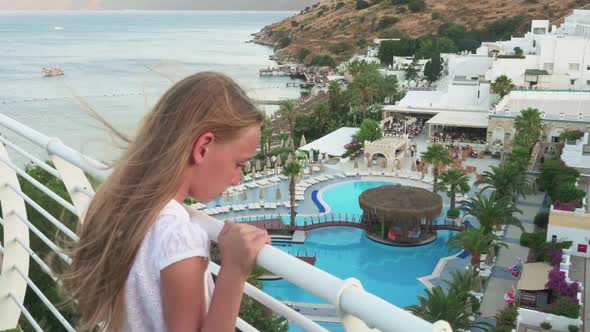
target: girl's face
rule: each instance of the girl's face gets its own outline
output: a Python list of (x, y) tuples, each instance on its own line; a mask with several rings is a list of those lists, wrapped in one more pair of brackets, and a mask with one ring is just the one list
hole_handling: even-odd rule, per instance
[(260, 141), (260, 130), (259, 126), (253, 126), (243, 129), (242, 133), (236, 139), (221, 143), (216, 141), (212, 133), (206, 133), (200, 136), (196, 141), (193, 150), (193, 158), (195, 162), (189, 169), (190, 177), (188, 185), (188, 194), (199, 202), (206, 203), (223, 194), (230, 185), (236, 185), (240, 183), (243, 165), (255, 155)]

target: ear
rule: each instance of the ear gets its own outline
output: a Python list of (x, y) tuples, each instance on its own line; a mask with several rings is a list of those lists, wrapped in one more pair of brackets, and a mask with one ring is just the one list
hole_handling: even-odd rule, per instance
[(193, 144), (192, 152), (191, 157), (192, 155), (191, 162), (198, 165), (202, 163), (208, 154), (212, 145), (215, 141), (215, 137), (213, 133), (209, 132), (205, 132), (196, 138)]

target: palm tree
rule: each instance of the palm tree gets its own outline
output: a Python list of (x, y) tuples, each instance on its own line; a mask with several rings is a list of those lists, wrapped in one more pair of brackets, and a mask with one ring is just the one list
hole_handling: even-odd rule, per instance
[(470, 215), (477, 218), (484, 233), (490, 233), (493, 231), (494, 227), (499, 228), (503, 225), (513, 225), (524, 231), (524, 229), (519, 219), (513, 216), (516, 213), (522, 213), (522, 211), (515, 207), (514, 203), (509, 198), (499, 198), (494, 190), (488, 197), (480, 191), (474, 196), (463, 202), (460, 209), (464, 211), (465, 215)]
[(495, 246), (500, 246), (509, 247), (504, 243), (502, 242), (500, 237), (492, 233), (485, 232), (484, 228), (472, 228), (463, 231), (460, 233), (453, 236), (449, 241), (449, 251), (456, 249), (460, 249), (468, 251), (471, 256), (471, 265), (475, 271), (479, 266), (482, 254), (487, 252)]
[(449, 287), (447, 288), (456, 290), (458, 293), (462, 293), (462, 298), (466, 299), (470, 295), (470, 291), (475, 290), (478, 286), (481, 280), (478, 281), (479, 275), (476, 271), (470, 270), (459, 270), (450, 272), (451, 280), (444, 280), (444, 283)]
[(452, 289), (445, 292), (441, 286), (436, 286), (431, 289), (425, 289), (426, 296), (419, 296), (420, 305), (414, 305), (408, 308), (411, 313), (428, 321), (433, 323), (440, 320), (447, 321), (453, 330), (469, 330), (469, 328), (479, 326), (477, 323), (473, 323), (469, 320), (469, 316), (465, 312), (465, 303), (458, 292)]
[(320, 103), (315, 107), (311, 117), (315, 124), (319, 128), (320, 136), (324, 136), (327, 132), (328, 125), (329, 125), (332, 119), (332, 116), (329, 111), (326, 103)]
[(294, 151), (295, 148), (294, 143), (294, 124), (298, 114), (301, 113), (297, 106), (295, 100), (290, 100), (284, 101), (281, 105), (278, 113), (287, 118), (289, 124), (291, 143), (291, 147)]
[(331, 81), (328, 86), (329, 104), (329, 109), (331, 113), (335, 114), (339, 112), (342, 102), (341, 98), (342, 92), (341, 86), (339, 82), (337, 81)]
[(507, 160), (508, 166), (514, 167), (518, 172), (524, 173), (524, 172), (529, 164), (531, 155), (527, 149), (523, 147), (519, 146), (515, 146), (509, 154), (508, 153)]
[(455, 210), (456, 193), (462, 194), (466, 193), (470, 190), (469, 183), (469, 178), (459, 169), (455, 168), (451, 168), (445, 172), (440, 175), (440, 179), (439, 188), (441, 191), (449, 193), (450, 201), (450, 210)]
[(433, 184), (433, 192), (437, 193), (438, 189), (438, 185), (439, 167), (442, 165), (448, 165), (452, 163), (452, 159), (449, 154), (449, 152), (443, 145), (437, 144), (432, 144), (427, 147), (427, 151), (423, 152), (421, 155), (422, 160), (427, 163), (433, 165), (433, 175), (434, 179)]
[(290, 161), (285, 164), (282, 170), (282, 174), (286, 176), (290, 177), (289, 189), (290, 203), (291, 214), (290, 217), (290, 225), (295, 227), (295, 181), (296, 177), (300, 174), (301, 170), (301, 165), (296, 161)]
[(484, 185), (483, 190), (490, 189), (494, 189), (498, 198), (507, 198), (514, 202), (514, 197), (520, 196), (524, 197), (527, 191), (525, 179), (525, 174), (517, 169), (517, 166), (508, 165), (506, 166), (490, 166), (491, 171), (484, 171), (482, 174), (482, 179), (475, 182), (475, 186)]
[(384, 95), (383, 88), (384, 77), (377, 71), (379, 70), (366, 69), (356, 76), (352, 82), (347, 87), (346, 91), (350, 97), (351, 102), (353, 106), (362, 116), (363, 119), (368, 108), (368, 107), (378, 102), (383, 102)]
[(514, 125), (516, 132), (515, 140), (517, 144), (530, 150), (538, 140), (541, 134), (541, 131), (543, 127), (543, 120), (541, 114), (538, 109), (532, 108), (527, 108), (526, 110), (522, 110), (520, 115), (517, 116), (514, 121)]
[(515, 86), (512, 82), (512, 80), (505, 75), (500, 75), (502, 76), (497, 77), (495, 81), (491, 85), (492, 92), (500, 95), (501, 99), (502, 98), (508, 94), (511, 90), (515, 88)]
[(398, 94), (399, 90), (399, 84), (397, 78), (398, 77), (394, 75), (390, 75), (385, 77), (383, 84), (383, 91), (386, 98), (388, 98), (390, 104), (391, 103), (395, 100), (395, 99)]

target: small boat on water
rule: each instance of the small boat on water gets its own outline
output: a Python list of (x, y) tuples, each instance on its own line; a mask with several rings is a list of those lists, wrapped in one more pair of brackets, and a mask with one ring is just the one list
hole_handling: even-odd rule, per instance
[(41, 73), (44, 77), (48, 77), (64, 75), (64, 70), (61, 68), (43, 68), (41, 72)]

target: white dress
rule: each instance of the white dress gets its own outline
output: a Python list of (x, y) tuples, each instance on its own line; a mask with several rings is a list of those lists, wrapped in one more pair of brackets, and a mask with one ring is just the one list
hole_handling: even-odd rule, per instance
[[(126, 282), (125, 295), (126, 318), (124, 331), (133, 332), (166, 331), (164, 318), (160, 279), (160, 271), (177, 262), (192, 257), (202, 257), (209, 258), (210, 241), (206, 232), (196, 223), (191, 222), (189, 215), (182, 205), (175, 200), (171, 200), (161, 211), (144, 239), (136, 256)], [(214, 285), (210, 272), (207, 268), (205, 272), (205, 295), (208, 308), (213, 293)]]

